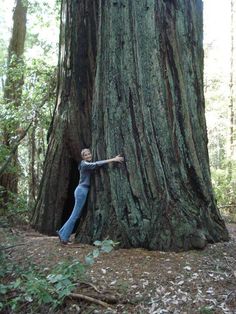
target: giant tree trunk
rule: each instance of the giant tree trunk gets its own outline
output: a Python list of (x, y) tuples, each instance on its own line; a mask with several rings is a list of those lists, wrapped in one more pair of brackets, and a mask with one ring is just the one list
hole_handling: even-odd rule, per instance
[[(23, 56), (26, 32), (26, 19), (27, 9), (26, 2), (21, 0), (17, 0), (13, 16), (13, 24), (12, 35), (8, 50), (8, 67), (6, 76), (6, 80), (4, 88), (4, 98), (6, 105), (12, 109), (10, 110), (17, 110), (20, 105), (23, 85), (24, 81), (23, 70), (24, 69)], [(17, 152), (16, 148), (10, 167), (8, 167), (5, 173), (0, 176), (0, 184), (3, 188), (3, 203), (7, 204), (9, 197), (9, 192), (16, 193), (18, 184), (17, 165), (18, 167)], [(11, 125), (7, 125), (3, 131), (2, 139), (2, 143), (10, 153), (12, 146), (12, 139), (16, 134), (17, 128), (19, 128), (18, 120), (13, 118)]]
[(216, 206), (211, 185), (207, 147), (207, 137), (204, 112), (203, 79), (202, 16), (202, 0), (156, 1), (152, 0), (142, 1), (81, 1), (65, 0), (62, 9), (62, 20), (60, 64), (58, 99), (53, 122), (45, 165), (45, 169), (37, 204), (32, 221), (33, 225), (42, 232), (53, 234), (69, 215), (72, 208), (73, 190), (78, 180), (76, 170), (80, 148), (92, 145), (94, 159), (104, 159), (123, 152), (126, 162), (121, 166), (112, 166), (101, 170), (95, 174), (89, 199), (78, 229), (77, 239), (84, 242), (89, 242), (109, 236), (127, 247), (144, 247), (152, 249), (177, 250), (204, 247), (207, 242), (214, 242), (228, 239), (227, 231)]

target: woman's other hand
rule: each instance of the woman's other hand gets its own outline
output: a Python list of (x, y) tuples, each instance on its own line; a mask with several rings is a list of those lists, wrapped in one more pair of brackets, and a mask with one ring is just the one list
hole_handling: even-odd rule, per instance
[(115, 157), (113, 159), (114, 162), (119, 162), (120, 163), (124, 162), (124, 156), (123, 158), (120, 154)]

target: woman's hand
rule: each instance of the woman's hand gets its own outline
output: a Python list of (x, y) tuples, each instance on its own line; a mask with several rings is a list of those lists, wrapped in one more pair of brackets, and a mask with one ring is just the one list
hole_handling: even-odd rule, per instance
[(104, 160), (107, 162), (105, 163), (110, 163), (114, 162), (123, 163), (124, 161), (124, 156), (123, 158), (120, 154), (115, 157), (110, 159)]
[(119, 162), (120, 163), (124, 162), (124, 157), (120, 156), (122, 155), (117, 155), (117, 156), (113, 158), (114, 163), (115, 162)]

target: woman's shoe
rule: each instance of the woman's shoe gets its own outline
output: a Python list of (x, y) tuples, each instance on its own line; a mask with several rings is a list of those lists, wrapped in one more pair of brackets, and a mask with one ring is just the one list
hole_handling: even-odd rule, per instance
[(61, 244), (64, 245), (66, 245), (70, 242), (68, 241), (62, 240), (62, 237), (61, 239), (58, 229), (56, 232), (59, 238)]
[(66, 245), (71, 244), (67, 241), (60, 241), (61, 245)]

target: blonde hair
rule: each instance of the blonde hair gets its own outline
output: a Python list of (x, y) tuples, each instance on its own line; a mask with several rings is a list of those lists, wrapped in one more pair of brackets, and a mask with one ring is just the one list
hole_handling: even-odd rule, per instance
[(82, 149), (81, 154), (82, 159), (84, 157), (84, 153), (87, 151), (91, 152), (90, 151), (90, 149), (88, 148), (84, 148), (86, 149)]

